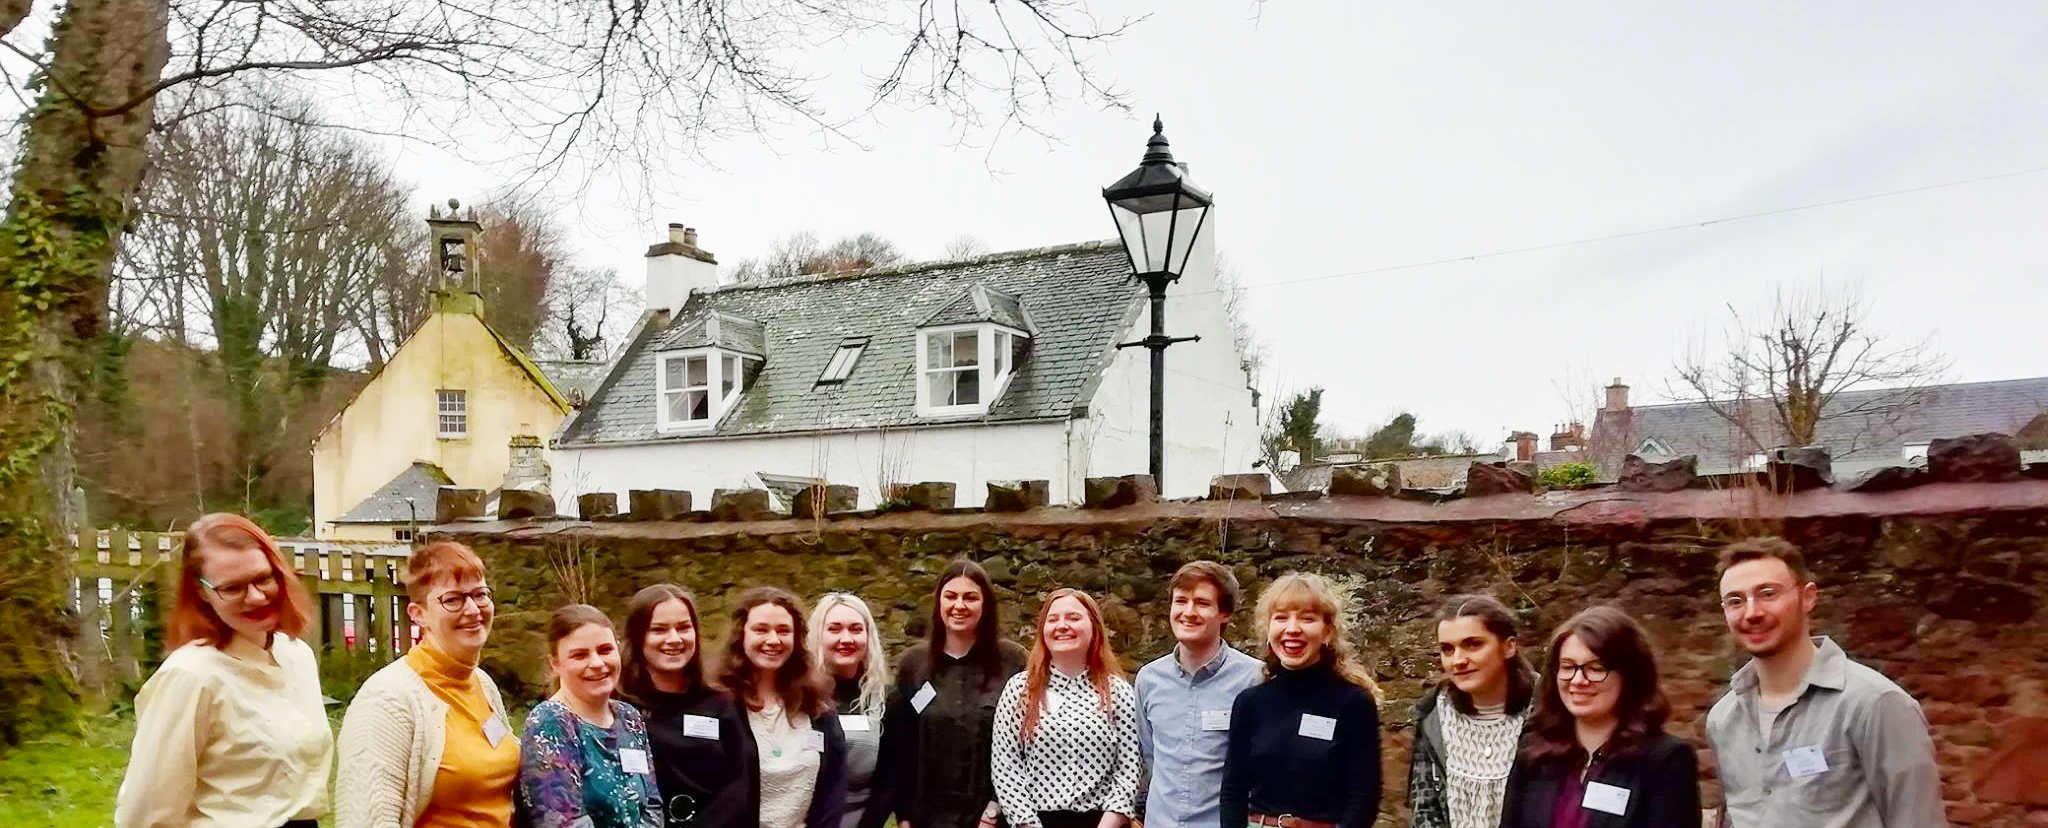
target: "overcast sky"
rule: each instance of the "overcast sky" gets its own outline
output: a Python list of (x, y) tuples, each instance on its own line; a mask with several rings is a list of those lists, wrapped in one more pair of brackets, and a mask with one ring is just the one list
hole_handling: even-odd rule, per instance
[[(916, 259), (936, 259), (949, 238), (968, 233), (1002, 251), (1112, 236), (1098, 190), (1136, 165), (1155, 109), (1163, 114), (1175, 152), (1218, 197), (1218, 243), (1251, 285), (1251, 319), (1268, 345), (1267, 393), (1323, 385), (1325, 421), (1354, 432), (1408, 408), (1429, 432), (1459, 427), (1490, 441), (1512, 428), (1545, 431), (1569, 415), (1558, 384), (1577, 380), (1580, 409), (1604, 380), (1622, 376), (1640, 401), (1662, 397), (1676, 356), (1707, 326), (1766, 301), (1777, 285), (1860, 284), (1887, 331), (1932, 338), (1954, 361), (1953, 380), (2048, 376), (2047, 172), (1600, 243), (1282, 285), (1277, 283), (1556, 243), (2048, 167), (2048, 4), (2029, 2), (1578, 3), (1175, 0), (1143, 4), (1095, 1), (1102, 12), (1149, 11), (1151, 17), (1097, 60), (1131, 94), (1135, 113), (1069, 108), (1054, 121), (1060, 142), (1013, 136), (993, 146), (959, 147), (942, 117), (892, 112), (859, 129), (867, 151), (791, 128), (765, 139), (714, 145), (717, 169), (681, 168), (650, 211), (625, 187), (550, 192), (585, 258), (641, 279), (641, 253), (669, 220), (689, 223), (724, 263), (761, 253), (775, 236), (808, 228), (827, 238), (868, 230), (896, 240)], [(403, 174), (421, 183), (421, 202), (477, 197), (518, 172), (474, 167), (429, 146), (393, 143)]]

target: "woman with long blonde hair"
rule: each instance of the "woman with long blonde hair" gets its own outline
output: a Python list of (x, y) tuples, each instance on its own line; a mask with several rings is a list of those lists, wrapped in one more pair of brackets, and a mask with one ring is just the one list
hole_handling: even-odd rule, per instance
[(1319, 575), (1289, 572), (1266, 589), (1256, 608), (1266, 643), (1266, 681), (1240, 693), (1233, 706), (1220, 802), (1221, 826), (1281, 826), (1285, 828), (1368, 828), (1376, 820), (1382, 784), (1377, 690), (1351, 645), (1346, 598), (1334, 584)]
[(326, 813), (334, 743), (324, 708), (314, 651), (298, 637), (315, 620), (309, 596), (269, 535), (245, 516), (216, 512), (202, 517), (186, 528), (178, 571), (178, 588), (165, 639), (169, 655), (136, 696), (136, 732), (127, 773), (117, 796), (114, 823), (121, 828), (200, 825), (311, 826)]
[(1136, 695), (1108, 641), (1099, 607), (1088, 594), (1071, 588), (1050, 592), (1038, 615), (1038, 636), (1030, 652), (1027, 669), (1009, 680), (996, 706), (991, 761), (994, 784), (1002, 813), (1015, 828), (1120, 828), (1134, 816), (1140, 769)]
[(846, 593), (831, 593), (821, 597), (809, 617), (809, 638), (814, 658), (832, 682), (839, 721), (847, 742), (846, 795), (840, 828), (857, 828), (875, 788), (883, 714), (888, 691), (888, 662), (875, 618), (862, 598)]

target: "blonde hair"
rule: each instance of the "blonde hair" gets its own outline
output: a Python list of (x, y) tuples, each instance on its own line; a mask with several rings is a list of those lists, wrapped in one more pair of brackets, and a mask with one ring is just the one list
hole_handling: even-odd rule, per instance
[(1270, 644), (1270, 626), (1273, 613), (1280, 610), (1311, 611), (1321, 616), (1330, 633), (1321, 657), (1332, 662), (1332, 668), (1339, 677), (1370, 692), (1376, 702), (1384, 702), (1383, 693), (1367, 673), (1351, 639), (1348, 595), (1327, 578), (1313, 573), (1290, 572), (1275, 581), (1262, 592), (1256, 609), (1261, 640), (1266, 648), (1265, 674), (1268, 679), (1284, 668)]
[(822, 671), (827, 663), (825, 656), (824, 629), (827, 615), (834, 607), (847, 606), (859, 615), (867, 631), (868, 642), (859, 680), (860, 693), (854, 704), (855, 709), (841, 712), (862, 715), (879, 715), (883, 712), (887, 693), (888, 663), (877, 624), (869, 608), (862, 599), (849, 593), (830, 593), (820, 598), (808, 621), (812, 655)]

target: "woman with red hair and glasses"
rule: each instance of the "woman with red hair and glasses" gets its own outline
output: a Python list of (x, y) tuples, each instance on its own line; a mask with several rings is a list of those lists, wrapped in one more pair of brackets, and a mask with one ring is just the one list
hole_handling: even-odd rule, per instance
[(1062, 588), (1049, 594), (1038, 615), (1038, 637), (1030, 652), (1027, 669), (1009, 679), (995, 710), (991, 767), (998, 801), (1011, 826), (1018, 828), (1121, 828), (1134, 814), (1140, 771), (1136, 696), (1108, 642), (1098, 605), (1086, 592)]
[(284, 826), (310, 828), (324, 815), (334, 742), (323, 707), (315, 654), (298, 636), (309, 624), (311, 602), (268, 534), (240, 515), (217, 513), (201, 517), (185, 531), (176, 598), (165, 635), (169, 656), (136, 696), (137, 725), (128, 771), (117, 797), (115, 824), (121, 828), (164, 826)]

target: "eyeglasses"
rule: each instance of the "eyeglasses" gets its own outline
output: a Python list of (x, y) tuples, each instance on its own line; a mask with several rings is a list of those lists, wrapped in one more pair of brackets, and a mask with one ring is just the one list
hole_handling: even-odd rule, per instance
[(479, 608), (490, 606), (492, 602), (492, 590), (487, 587), (481, 587), (467, 592), (451, 592), (443, 594), (436, 599), (437, 603), (445, 610), (451, 612), (461, 612), (465, 607), (466, 602), (474, 601)]
[(1729, 594), (1723, 597), (1721, 604), (1725, 611), (1738, 611), (1744, 609), (1748, 604), (1752, 600), (1765, 604), (1772, 604), (1785, 593), (1779, 585), (1769, 584), (1758, 588), (1754, 593), (1754, 599), (1739, 592)]
[(259, 590), (266, 596), (275, 596), (279, 590), (279, 578), (274, 570), (261, 576), (236, 583), (216, 584), (203, 577), (197, 579), (200, 584), (214, 593), (216, 597), (224, 601), (240, 603), (247, 599), (249, 589), (253, 587)]
[(1560, 663), (1558, 669), (1558, 680), (1560, 684), (1567, 684), (1582, 675), (1588, 682), (1596, 684), (1604, 682), (1611, 673), (1610, 667), (1598, 662), (1592, 662), (1583, 665), (1567, 663)]

